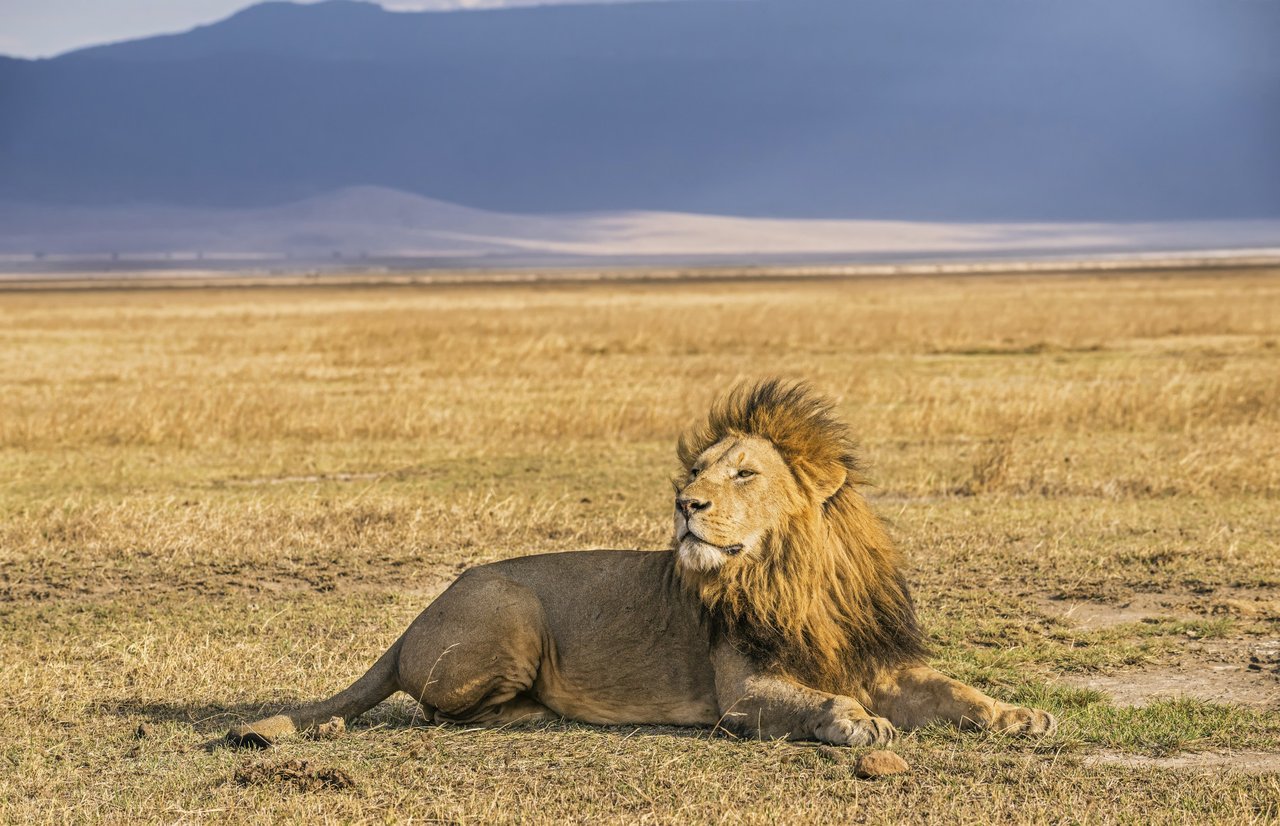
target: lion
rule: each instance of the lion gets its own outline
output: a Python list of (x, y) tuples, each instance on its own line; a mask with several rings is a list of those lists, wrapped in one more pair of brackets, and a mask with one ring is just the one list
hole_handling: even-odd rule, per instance
[(812, 740), (840, 746), (887, 745), (899, 731), (938, 722), (1028, 736), (1050, 733), (1056, 726), (1050, 713), (997, 700), (926, 665), (926, 645), (896, 549), (858, 488), (865, 483), (853, 441), (829, 402), (803, 383), (774, 379), (738, 386), (715, 402), (705, 420), (679, 438), (672, 547), (662, 551), (596, 550), (533, 555), (479, 566), (464, 572), (424, 610), (361, 678), (331, 698), (231, 729), (227, 737), (233, 745), (267, 747), (280, 738), (340, 718), (353, 719), (399, 690), (410, 695), (432, 721), (493, 726), (565, 719), (589, 723), (718, 727), (748, 738)]

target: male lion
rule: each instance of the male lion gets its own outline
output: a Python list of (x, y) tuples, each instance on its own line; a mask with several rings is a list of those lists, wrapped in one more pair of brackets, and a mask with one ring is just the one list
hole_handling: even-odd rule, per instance
[(854, 746), (887, 743), (901, 729), (943, 720), (962, 726), (1028, 734), (1049, 733), (1056, 724), (1047, 712), (999, 702), (924, 665), (925, 647), (895, 549), (856, 486), (863, 482), (850, 436), (827, 402), (803, 385), (772, 380), (735, 389), (714, 405), (705, 421), (678, 440), (682, 475), (676, 480), (674, 549), (667, 551), (582, 551), (529, 556), (477, 567), (464, 573), (426, 609), (362, 678), (332, 698), (231, 730), (227, 738), (236, 745), (266, 746), (281, 736), (340, 717), (353, 719), (398, 690), (419, 701), (429, 720), (493, 725), (563, 718), (598, 724), (720, 725), (749, 737), (809, 739)]

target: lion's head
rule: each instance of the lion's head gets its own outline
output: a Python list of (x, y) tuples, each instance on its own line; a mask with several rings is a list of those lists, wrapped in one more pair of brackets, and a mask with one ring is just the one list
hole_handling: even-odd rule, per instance
[(880, 668), (924, 657), (924, 645), (897, 555), (880, 522), (856, 488), (864, 482), (853, 441), (828, 402), (804, 384), (771, 380), (736, 388), (717, 401), (704, 422), (682, 436), (677, 447), (682, 473), (676, 480), (675, 551), (679, 573), (734, 643), (787, 667), (815, 687), (838, 690)]

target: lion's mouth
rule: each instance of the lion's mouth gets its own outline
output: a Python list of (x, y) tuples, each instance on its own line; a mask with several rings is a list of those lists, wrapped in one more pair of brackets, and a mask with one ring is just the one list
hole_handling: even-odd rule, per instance
[(718, 545), (707, 540), (700, 536), (691, 529), (687, 528), (684, 533), (680, 538), (680, 541), (690, 537), (702, 544), (715, 549), (731, 557), (735, 556), (744, 550), (743, 544), (734, 544), (726, 546)]

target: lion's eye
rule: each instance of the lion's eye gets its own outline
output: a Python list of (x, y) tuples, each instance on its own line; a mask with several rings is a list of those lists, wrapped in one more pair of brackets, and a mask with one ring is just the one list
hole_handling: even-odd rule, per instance
[(757, 474), (755, 471), (743, 468), (738, 470), (736, 474), (737, 478), (744, 479), (749, 478)]
[(699, 469), (695, 467), (690, 469), (689, 474), (690, 479), (696, 478), (699, 472)]

